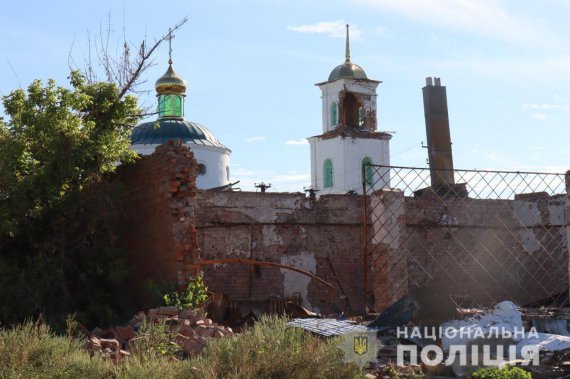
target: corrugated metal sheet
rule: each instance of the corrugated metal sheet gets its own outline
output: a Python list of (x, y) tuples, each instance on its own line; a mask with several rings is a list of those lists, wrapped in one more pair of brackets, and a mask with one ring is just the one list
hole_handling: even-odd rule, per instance
[(376, 328), (368, 328), (367, 326), (356, 324), (347, 320), (327, 319), (321, 319), (308, 318), (304, 319), (295, 319), (287, 324), (290, 326), (298, 327), (323, 336), (332, 336), (341, 335), (349, 333), (356, 333), (376, 331)]

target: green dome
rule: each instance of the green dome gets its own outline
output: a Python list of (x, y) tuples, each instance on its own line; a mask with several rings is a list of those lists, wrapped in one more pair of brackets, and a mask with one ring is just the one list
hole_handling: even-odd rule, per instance
[(156, 91), (159, 95), (164, 94), (184, 94), (186, 91), (186, 81), (177, 75), (173, 68), (171, 62), (165, 74), (158, 79), (155, 83), (155, 87)]
[(131, 137), (131, 145), (149, 144), (152, 145), (163, 144), (170, 140), (181, 140), (186, 144), (193, 144), (227, 149), (207, 128), (200, 124), (179, 119), (172, 119), (164, 118), (156, 121), (148, 122), (139, 125), (134, 128)]
[(334, 81), (343, 78), (366, 79), (368, 78), (364, 70), (359, 66), (353, 63), (349, 62), (344, 62), (346, 63), (340, 65), (333, 69), (329, 76), (328, 81)]

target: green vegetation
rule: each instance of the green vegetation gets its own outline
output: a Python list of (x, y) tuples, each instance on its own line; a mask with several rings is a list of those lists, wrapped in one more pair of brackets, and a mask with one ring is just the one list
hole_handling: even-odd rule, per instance
[(0, 378), (30, 378), (47, 377), (70, 378), (278, 378), (358, 378), (364, 376), (356, 366), (343, 363), (342, 352), (336, 347), (338, 340), (323, 340), (298, 329), (286, 327), (285, 319), (265, 318), (244, 333), (228, 338), (213, 340), (200, 358), (182, 361), (174, 360), (170, 354), (161, 350), (169, 338), (163, 324), (143, 325), (143, 338), (137, 339), (131, 349), (132, 354), (121, 363), (115, 365), (96, 356), (91, 357), (82, 348), (85, 341), (69, 333), (65, 336), (57, 336), (46, 324), (29, 322), (12, 328), (0, 330)]
[(116, 204), (121, 192), (121, 186), (113, 182), (117, 162), (131, 162), (136, 154), (129, 148), (131, 130), (139, 120), (141, 113), (135, 97), (123, 94), (115, 84), (106, 82), (88, 83), (78, 71), (70, 74), (70, 88), (59, 87), (51, 79), (45, 85), (40, 81), (34, 81), (26, 90), (18, 89), (3, 98), (6, 119), (0, 118), (0, 300), (0, 323), (11, 324), (43, 315), (49, 324), (62, 326), (68, 314), (76, 314), (79, 321), (91, 326), (108, 324), (117, 319), (112, 291), (124, 281), (128, 273), (124, 256), (116, 235), (118, 214)]
[(472, 379), (531, 379), (532, 375), (528, 372), (520, 368), (516, 367), (511, 368), (507, 367), (501, 369), (493, 367), (491, 368), (484, 368), (476, 370), (472, 375)]
[(286, 327), (286, 319), (274, 317), (264, 317), (251, 328), (239, 335), (232, 337), (212, 341), (201, 357), (194, 360), (194, 365), (201, 378), (337, 378), (357, 378), (362, 376), (357, 365), (343, 363), (343, 353), (337, 346), (339, 342), (337, 339), (323, 340), (297, 328)]
[(183, 292), (174, 291), (169, 294), (164, 295), (163, 298), (165, 305), (170, 306), (175, 306), (180, 309), (189, 309), (196, 310), (209, 298), (207, 293), (208, 289), (203, 280), (203, 273), (199, 272), (195, 278), (189, 278), (187, 286)]

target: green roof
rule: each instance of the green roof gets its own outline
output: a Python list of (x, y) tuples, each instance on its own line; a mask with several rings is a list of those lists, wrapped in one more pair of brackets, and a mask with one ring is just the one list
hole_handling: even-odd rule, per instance
[(181, 139), (186, 144), (192, 144), (222, 148), (227, 149), (227, 147), (220, 143), (216, 137), (205, 127), (200, 124), (180, 119), (174, 119), (164, 118), (156, 121), (144, 123), (139, 125), (134, 128), (131, 137), (131, 145), (148, 144), (163, 144), (170, 140), (176, 140)]

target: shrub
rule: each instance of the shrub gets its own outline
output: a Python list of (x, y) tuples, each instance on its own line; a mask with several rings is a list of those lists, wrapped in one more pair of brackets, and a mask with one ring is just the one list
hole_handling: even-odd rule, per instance
[(164, 303), (168, 306), (175, 306), (180, 309), (191, 309), (196, 310), (208, 299), (207, 291), (208, 289), (203, 280), (203, 273), (199, 272), (194, 278), (189, 278), (187, 286), (182, 293), (175, 291), (172, 292), (163, 296)]
[(530, 373), (520, 368), (515, 367), (511, 368), (508, 367), (500, 369), (495, 367), (488, 368), (484, 368), (476, 370), (472, 375), (472, 379), (533, 379)]

